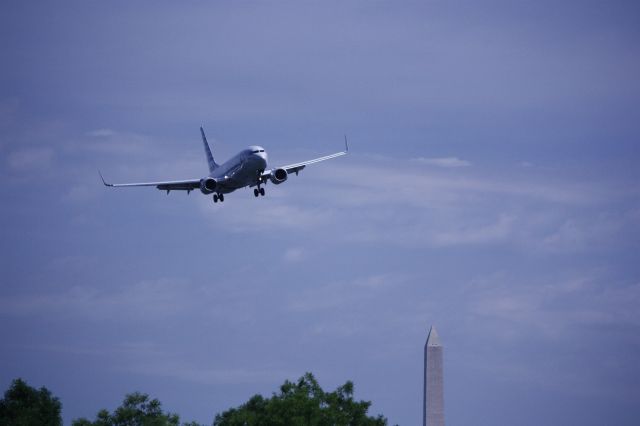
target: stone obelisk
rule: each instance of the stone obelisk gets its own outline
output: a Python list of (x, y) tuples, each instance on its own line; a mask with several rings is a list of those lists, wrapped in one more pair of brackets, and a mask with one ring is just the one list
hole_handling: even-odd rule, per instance
[(424, 350), (424, 383), (423, 406), (423, 426), (444, 426), (444, 408), (443, 385), (443, 347), (435, 328), (432, 326), (428, 335)]

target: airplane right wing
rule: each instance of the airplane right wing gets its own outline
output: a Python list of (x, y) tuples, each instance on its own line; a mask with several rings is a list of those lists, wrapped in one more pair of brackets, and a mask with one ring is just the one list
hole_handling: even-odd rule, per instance
[(110, 187), (125, 187), (148, 186), (155, 186), (157, 189), (169, 191), (174, 190), (185, 190), (190, 191), (199, 188), (200, 186), (201, 179), (196, 179), (173, 181), (144, 182), (142, 183), (131, 183), (117, 184), (107, 183), (104, 179), (101, 173), (99, 173), (104, 185)]
[(278, 175), (277, 177), (277, 172), (282, 170), (286, 171), (286, 174), (296, 173), (297, 174), (308, 165), (339, 157), (348, 154), (348, 147), (347, 141), (345, 135), (345, 149), (346, 150), (318, 158), (288, 165), (267, 170), (262, 173), (261, 178), (265, 181), (275, 176), (277, 182), (279, 180), (284, 181)]

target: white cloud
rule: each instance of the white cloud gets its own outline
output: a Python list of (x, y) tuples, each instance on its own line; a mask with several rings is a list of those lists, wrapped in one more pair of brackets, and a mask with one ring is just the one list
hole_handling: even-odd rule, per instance
[(556, 252), (570, 252), (592, 248), (593, 249), (599, 249), (606, 245), (610, 244), (619, 232), (624, 223), (628, 225), (628, 230), (635, 230), (637, 226), (631, 224), (623, 218), (618, 219), (602, 217), (589, 217), (585, 218), (568, 218), (558, 225), (551, 234), (543, 238), (541, 242), (541, 249)]
[(504, 329), (518, 329), (520, 334), (525, 330), (536, 331), (553, 338), (563, 335), (574, 326), (610, 325), (625, 326), (640, 326), (640, 311), (636, 308), (640, 302), (640, 283), (628, 284), (613, 282), (596, 271), (591, 276), (563, 279), (551, 277), (545, 282), (539, 278), (529, 281), (508, 274), (501, 276), (493, 276), (482, 282), (469, 285), (465, 291), (472, 318), (497, 319), (504, 322)]
[(8, 157), (8, 164), (11, 169), (15, 171), (22, 172), (29, 171), (35, 173), (47, 168), (51, 165), (54, 155), (52, 148), (28, 148), (12, 152)]
[(305, 255), (305, 251), (302, 248), (298, 247), (293, 247), (286, 250), (283, 256), (283, 261), (291, 263), (298, 262), (304, 259)]
[[(275, 232), (283, 229), (303, 235), (305, 239), (366, 243), (380, 242), (404, 246), (429, 246), (433, 247), (508, 244), (527, 250), (532, 249), (544, 251), (575, 250), (579, 245), (572, 244), (572, 220), (581, 225), (579, 229), (587, 234), (579, 241), (590, 241), (579, 246), (595, 247), (595, 243), (616, 232), (610, 220), (591, 218), (599, 207), (606, 208), (608, 197), (615, 197), (599, 186), (539, 177), (499, 179), (494, 169), (489, 177), (480, 169), (459, 169), (455, 171), (424, 170), (408, 161), (400, 161), (387, 158), (363, 158), (354, 156), (341, 162), (327, 163), (305, 171), (282, 186), (268, 186), (268, 197), (255, 199), (249, 191), (240, 190), (229, 195), (225, 204), (215, 204), (207, 197), (198, 196), (202, 211), (216, 228), (234, 232)], [(298, 260), (300, 254), (295, 246), (282, 258), (286, 261)], [(582, 226), (596, 220), (601, 226)], [(626, 223), (632, 220), (621, 218), (621, 222)]]
[(116, 289), (110, 288), (108, 292), (86, 285), (79, 285), (51, 294), (44, 294), (7, 297), (0, 302), (0, 312), (16, 315), (31, 315), (43, 312), (47, 313), (68, 314), (91, 318), (110, 318), (127, 317), (150, 318), (175, 314), (188, 307), (186, 303), (179, 303), (190, 297), (194, 289), (184, 282), (170, 279), (160, 279), (142, 281)]
[[(197, 284), (187, 280), (171, 278), (156, 278), (130, 283), (122, 283), (117, 286), (100, 287), (89, 283), (78, 284), (65, 289), (29, 294), (10, 295), (0, 298), (0, 313), (16, 317), (27, 316), (51, 315), (79, 320), (94, 320), (102, 322), (148, 322), (153, 323), (168, 318), (182, 318), (189, 315), (194, 315), (201, 321), (223, 322), (235, 326), (252, 321), (256, 311), (256, 303), (254, 290), (248, 290), (236, 285), (230, 286), (222, 279), (217, 279), (214, 286), (207, 282)], [(54, 261), (48, 266), (55, 272), (60, 269), (68, 269), (67, 265), (73, 265), (84, 261), (85, 257), (71, 257)], [(96, 259), (86, 258), (92, 264)]]
[(350, 281), (331, 282), (317, 287), (307, 289), (291, 296), (288, 304), (289, 310), (300, 312), (323, 311), (348, 306), (353, 310), (355, 306), (364, 301), (374, 299), (380, 294), (386, 292), (404, 285), (406, 279), (403, 275), (393, 274), (380, 274), (360, 277)]
[(236, 232), (257, 232), (262, 233), (285, 229), (308, 232), (321, 227), (321, 225), (331, 223), (334, 219), (332, 213), (325, 208), (314, 209), (295, 202), (286, 192), (286, 188), (271, 188), (267, 197), (256, 199), (247, 189), (241, 189), (226, 196), (225, 203), (213, 203), (210, 197), (200, 197), (199, 204), (202, 212), (212, 221), (212, 225), (218, 227), (223, 226), (226, 230)]
[(86, 133), (87, 138), (83, 142), (83, 147), (92, 151), (97, 151), (103, 153), (127, 155), (144, 152), (149, 157), (154, 151), (151, 143), (152, 139), (148, 136), (132, 132), (121, 132), (111, 129), (97, 129)]
[(99, 138), (115, 136), (118, 133), (111, 129), (98, 129), (96, 130), (90, 131), (86, 133), (87, 136)]
[(98, 196), (97, 191), (95, 184), (93, 187), (83, 183), (75, 185), (68, 189), (67, 193), (64, 199), (73, 202), (85, 202)]
[[(504, 177), (500, 178), (497, 170), (492, 170), (490, 176), (477, 168), (453, 171), (426, 170), (412, 165), (413, 161), (401, 161), (388, 158), (372, 158), (360, 159), (352, 158), (339, 164), (322, 165), (315, 174), (322, 177), (321, 183), (324, 190), (328, 188), (340, 195), (346, 188), (357, 202), (367, 202), (381, 204), (400, 201), (415, 204), (435, 206), (431, 203), (445, 203), (469, 200), (469, 196), (504, 196), (567, 204), (591, 204), (602, 200), (612, 194), (605, 188), (568, 181), (557, 181), (551, 176), (541, 177), (536, 175), (515, 178), (505, 172)], [(351, 201), (350, 197), (345, 198), (336, 196), (336, 201)]]
[(471, 165), (470, 161), (463, 160), (456, 157), (427, 158), (423, 157), (419, 157), (414, 160), (415, 161), (423, 164), (432, 165), (440, 167), (448, 168), (467, 167)]
[(488, 244), (506, 241), (512, 234), (512, 229), (515, 219), (507, 214), (502, 214), (495, 223), (483, 226), (475, 227), (467, 227), (463, 229), (448, 231), (437, 233), (433, 236), (433, 242), (437, 245), (448, 246), (474, 244)]
[(230, 364), (234, 364), (227, 361), (228, 365), (214, 368), (190, 361), (183, 356), (174, 355), (165, 349), (158, 348), (154, 345), (145, 344), (141, 346), (132, 346), (129, 352), (129, 361), (121, 366), (120, 369), (128, 372), (158, 377), (165, 377), (177, 379), (189, 382), (209, 385), (250, 384), (279, 382), (288, 377), (296, 377), (296, 373), (276, 367), (259, 369), (239, 368)]
[(353, 283), (353, 287), (361, 287), (367, 289), (380, 289), (388, 287), (402, 285), (406, 280), (406, 276), (399, 274), (378, 274), (356, 279)]

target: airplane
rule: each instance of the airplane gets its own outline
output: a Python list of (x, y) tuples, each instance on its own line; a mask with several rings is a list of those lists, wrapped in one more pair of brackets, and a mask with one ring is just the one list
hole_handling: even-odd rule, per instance
[(264, 148), (260, 146), (251, 146), (241, 151), (223, 164), (216, 163), (202, 127), (200, 127), (201, 134), (209, 169), (209, 174), (203, 178), (183, 180), (116, 184), (106, 182), (100, 171), (98, 171), (104, 185), (108, 187), (121, 187), (154, 186), (160, 190), (165, 190), (168, 195), (170, 191), (183, 190), (188, 194), (192, 191), (198, 189), (205, 195), (213, 194), (213, 202), (224, 202), (225, 195), (243, 187), (255, 187), (253, 192), (255, 197), (266, 195), (264, 186), (269, 181), (276, 185), (286, 182), (289, 174), (297, 174), (308, 165), (342, 156), (348, 154), (348, 143), (345, 135), (345, 150), (336, 153), (306, 161), (279, 167), (267, 169), (267, 154)]

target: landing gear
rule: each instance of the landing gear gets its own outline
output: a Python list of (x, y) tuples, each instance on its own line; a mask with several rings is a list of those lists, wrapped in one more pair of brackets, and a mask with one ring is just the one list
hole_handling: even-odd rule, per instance
[(219, 199), (220, 202), (224, 202), (224, 195), (222, 194), (215, 194), (214, 193), (213, 198), (214, 203), (217, 203)]
[(265, 189), (261, 186), (264, 182), (266, 185), (266, 180), (262, 178), (262, 174), (264, 173), (264, 170), (259, 170), (257, 173), (257, 180), (256, 184), (257, 188), (254, 188), (254, 197), (263, 196), (265, 195)]

